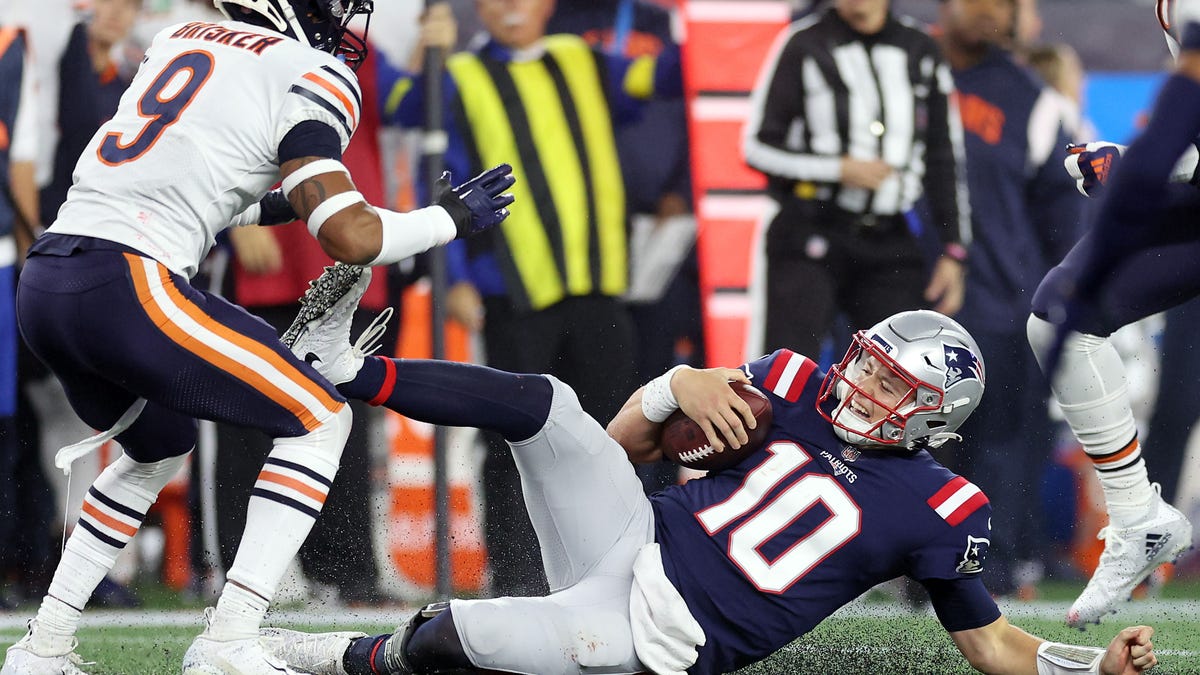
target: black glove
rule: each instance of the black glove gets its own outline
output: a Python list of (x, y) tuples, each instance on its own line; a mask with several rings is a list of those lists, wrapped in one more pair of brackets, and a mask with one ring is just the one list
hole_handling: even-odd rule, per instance
[(451, 215), (457, 230), (457, 238), (465, 238), (496, 226), (510, 214), (506, 207), (514, 202), (514, 196), (504, 192), (516, 184), (509, 164), (501, 164), (454, 188), (450, 184), (451, 177), (449, 172), (444, 172), (436, 182), (433, 191), (434, 203), (444, 208)]
[(281, 189), (276, 189), (266, 193), (259, 203), (261, 211), (259, 225), (268, 226), (281, 224), (296, 221), (298, 217), (289, 201)]

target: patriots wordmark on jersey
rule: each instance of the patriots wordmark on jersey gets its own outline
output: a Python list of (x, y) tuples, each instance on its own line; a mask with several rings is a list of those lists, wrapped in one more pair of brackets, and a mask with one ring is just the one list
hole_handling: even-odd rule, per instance
[[(663, 548), (664, 567), (708, 637), (693, 672), (725, 672), (760, 659), (782, 647), (876, 584), (904, 575), (926, 583), (978, 579), (990, 541), (988, 500), (978, 487), (937, 463), (928, 452), (861, 448), (843, 443), (814, 405), (824, 374), (810, 358), (782, 349), (745, 366), (774, 406), (774, 420), (761, 449), (734, 467), (655, 495), (656, 535)], [(1000, 614), (985, 592), (973, 608), (958, 615), (950, 631), (986, 626)], [(948, 378), (977, 376), (968, 362), (946, 372)]]

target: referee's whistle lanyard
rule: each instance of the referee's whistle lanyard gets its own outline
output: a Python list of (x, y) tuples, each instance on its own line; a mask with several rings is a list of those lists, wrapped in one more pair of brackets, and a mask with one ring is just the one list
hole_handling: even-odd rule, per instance
[(618, 55), (624, 55), (629, 36), (633, 28), (634, 18), (634, 0), (620, 0), (614, 20), (613, 41), (610, 49), (611, 53)]

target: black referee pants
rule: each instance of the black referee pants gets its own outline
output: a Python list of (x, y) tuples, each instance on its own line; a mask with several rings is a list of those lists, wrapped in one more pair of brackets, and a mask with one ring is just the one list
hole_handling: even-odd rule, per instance
[[(922, 294), (929, 281), (929, 268), (916, 238), (909, 230), (903, 216), (881, 217), (873, 227), (866, 227), (850, 215), (831, 208), (817, 210), (812, 206), (785, 205), (773, 220), (766, 235), (766, 309), (763, 354), (783, 347), (817, 360), (821, 355), (822, 342), (829, 334), (839, 313), (846, 317), (852, 331), (866, 329), (896, 312), (929, 307)], [(835, 345), (835, 360), (841, 357), (840, 345)]]

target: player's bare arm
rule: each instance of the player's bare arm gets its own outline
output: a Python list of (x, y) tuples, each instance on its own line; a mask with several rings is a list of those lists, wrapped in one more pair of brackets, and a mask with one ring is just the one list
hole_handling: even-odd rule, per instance
[[(382, 244), (382, 224), (379, 216), (369, 204), (361, 200), (340, 210), (328, 217), (318, 231), (316, 237), (325, 252), (336, 260), (356, 264), (367, 264), (379, 254)], [(300, 219), (307, 222), (315, 211), (333, 196), (357, 191), (349, 175), (341, 171), (335, 170), (315, 175), (302, 181), (289, 193), (288, 198)], [(311, 156), (288, 161), (281, 166), (281, 174), (285, 179), (301, 168), (324, 158)]]
[(729, 368), (695, 369), (685, 368), (674, 369), (634, 392), (608, 426), (608, 434), (620, 443), (635, 464), (662, 460), (663, 454), (658, 442), (663, 420), (676, 409), (680, 409), (703, 429), (710, 444), (722, 451), (727, 445), (737, 448), (748, 441), (747, 428), (754, 429), (757, 423), (750, 406), (728, 387), (729, 381), (751, 382), (743, 370)]
[(634, 392), (606, 427), (608, 435), (619, 443), (625, 451), (631, 463), (638, 464), (659, 462), (663, 460), (663, 452), (658, 446), (661, 423), (653, 422), (645, 418), (642, 412), (642, 398), (645, 387), (643, 386)]
[(297, 215), (307, 223), (309, 231), (334, 260), (360, 265), (390, 264), (458, 238), (468, 237), (497, 225), (507, 217), (514, 197), (506, 191), (516, 182), (509, 165), (503, 164), (488, 170), (456, 187), (451, 187), (449, 173), (445, 173), (434, 185), (433, 205), (406, 214), (370, 206), (355, 188), (348, 171), (340, 161), (316, 156), (307, 156), (284, 161), (281, 167), (282, 189)]
[(996, 622), (975, 629), (951, 632), (950, 636), (971, 666), (980, 672), (999, 675), (1067, 675), (1071, 673), (1097, 673), (1103, 675), (1133, 675), (1152, 668), (1157, 662), (1150, 639), (1154, 629), (1144, 626), (1137, 626), (1124, 629), (1113, 638), (1106, 650), (1047, 642), (1009, 623), (1002, 615)]

